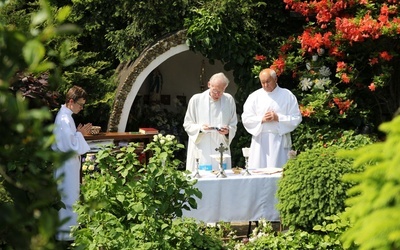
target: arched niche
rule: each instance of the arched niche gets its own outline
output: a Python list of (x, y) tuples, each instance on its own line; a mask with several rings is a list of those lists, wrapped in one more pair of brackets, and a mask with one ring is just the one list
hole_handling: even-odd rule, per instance
[[(187, 100), (194, 94), (201, 91), (200, 85), (200, 78), (204, 77), (203, 81), (206, 88), (208, 78), (214, 73), (223, 71), (233, 83), (232, 72), (224, 72), (222, 63), (218, 61), (213, 65), (209, 64), (206, 58), (189, 50), (189, 48), (186, 44), (186, 31), (182, 30), (160, 40), (145, 50), (135, 61), (120, 65), (118, 69), (118, 78), (119, 84), (116, 94), (110, 117), (107, 130), (122, 132), (126, 131), (127, 124), (132, 106), (136, 98), (147, 82), (149, 75), (158, 67), (164, 75), (164, 84), (176, 85), (178, 89), (186, 89), (186, 96)], [(234, 95), (236, 91), (236, 85), (231, 83), (227, 88), (227, 92)], [(200, 76), (201, 70), (204, 65), (205, 74)], [(189, 74), (191, 79), (187, 79)]]

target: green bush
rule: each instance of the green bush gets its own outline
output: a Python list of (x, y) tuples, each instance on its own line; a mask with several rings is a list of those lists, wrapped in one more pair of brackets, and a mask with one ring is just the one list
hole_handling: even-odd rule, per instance
[(304, 231), (290, 227), (287, 231), (275, 233), (273, 230), (269, 222), (264, 221), (260, 221), (259, 226), (254, 230), (248, 243), (238, 245), (240, 248), (235, 249), (248, 250), (297, 250), (295, 249), (301, 250), (308, 249), (317, 250), (321, 249), (340, 250), (344, 249), (338, 239), (340, 234), (347, 225), (343, 225), (339, 223), (339, 216), (332, 216), (331, 218), (327, 218), (327, 220), (332, 220), (332, 223), (319, 226), (315, 229), (323, 233), (309, 232)]
[(343, 235), (343, 239), (346, 247), (352, 244), (358, 244), (360, 249), (389, 249), (391, 250), (400, 249), (400, 159), (400, 115), (390, 122), (384, 123), (378, 128), (387, 134), (386, 141), (370, 145), (359, 149), (353, 152), (344, 152), (340, 154), (354, 158), (354, 166), (358, 168), (366, 164), (365, 171), (359, 174), (349, 174), (344, 176), (344, 180), (352, 183), (356, 183), (349, 191), (351, 198), (347, 199), (346, 203), (349, 207), (342, 216), (353, 224)]
[(278, 190), (277, 194), (279, 202), (277, 206), (280, 213), (283, 224), (292, 226), (310, 232), (315, 225), (321, 225), (325, 221), (325, 217), (336, 214), (343, 211), (345, 207), (346, 191), (353, 185), (350, 183), (342, 183), (342, 177), (344, 174), (358, 172), (359, 170), (352, 168), (352, 160), (335, 156), (339, 148), (335, 147), (324, 148), (322, 147), (315, 147), (300, 154), (294, 159), (289, 160), (284, 169), (284, 175), (278, 185)]
[[(30, 4), (30, 11), (18, 9), (15, 13), (19, 13), (17, 25), (7, 23), (12, 17), (3, 14), (0, 20), (0, 155), (0, 228), (0, 249), (57, 249), (58, 245), (55, 240), (54, 235), (59, 224), (57, 209), (60, 205), (56, 182), (53, 175), (54, 168), (59, 167), (68, 155), (52, 151), (50, 145), (54, 140), (52, 132), (52, 117), (47, 107), (32, 105), (32, 92), (23, 96), (21, 92), (11, 93), (12, 86), (22, 74), (38, 76), (45, 72), (50, 76), (47, 87), (51, 88), (60, 83), (61, 67), (68, 65), (69, 49), (68, 40), (60, 37), (75, 29), (74, 25), (63, 24), (71, 10), (68, 6), (56, 10), (51, 9), (48, 1), (44, 0), (39, 2)], [(4, 14), (13, 9), (16, 1), (1, 1), (0, 12)]]
[(155, 135), (153, 141), (147, 145), (146, 150), (150, 157), (147, 165), (141, 165), (135, 153), (137, 144), (132, 143), (119, 149), (109, 147), (97, 152), (95, 162), (97, 170), (85, 174), (81, 190), (82, 194), (82, 199), (75, 207), (78, 214), (79, 227), (74, 229), (75, 244), (86, 249), (222, 249), (223, 240), (209, 229), (205, 230), (192, 219), (181, 219), (183, 209), (196, 208), (197, 204), (193, 196), (201, 197), (200, 191), (193, 186), (197, 180), (188, 178), (184, 172), (177, 170), (181, 160), (175, 159), (174, 153), (183, 147), (174, 136)]

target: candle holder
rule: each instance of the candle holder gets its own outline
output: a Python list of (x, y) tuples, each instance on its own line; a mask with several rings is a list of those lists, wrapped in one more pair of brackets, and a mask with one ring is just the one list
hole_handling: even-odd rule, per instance
[(245, 176), (251, 175), (248, 169), (248, 162), (249, 152), (249, 148), (242, 148), (242, 152), (244, 157), (245, 157), (245, 170), (242, 175)]
[(201, 178), (201, 175), (199, 173), (199, 158), (196, 157), (195, 161), (196, 159), (196, 171), (193, 176), (195, 178)]
[(219, 163), (219, 171), (216, 176), (218, 178), (225, 178), (228, 176), (225, 173), (224, 169), (223, 168), (223, 157), (221, 157)]

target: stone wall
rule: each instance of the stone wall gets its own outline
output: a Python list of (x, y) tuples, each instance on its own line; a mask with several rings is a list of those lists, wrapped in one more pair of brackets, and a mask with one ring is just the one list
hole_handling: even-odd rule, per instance
[(140, 73), (149, 66), (151, 62), (155, 60), (161, 55), (172, 48), (181, 44), (185, 44), (186, 40), (186, 30), (181, 30), (171, 35), (161, 39), (143, 51), (141, 55), (134, 61), (127, 62), (120, 65), (117, 70), (119, 83), (116, 94), (110, 117), (109, 119), (107, 131), (114, 132), (118, 131), (118, 126), (121, 119), (121, 116), (125, 101), (132, 88), (133, 84), (142, 84), (142, 82), (135, 82)]

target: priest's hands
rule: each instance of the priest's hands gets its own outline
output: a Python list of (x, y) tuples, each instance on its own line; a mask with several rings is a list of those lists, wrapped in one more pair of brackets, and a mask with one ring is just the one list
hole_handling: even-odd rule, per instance
[(223, 127), (211, 127), (208, 125), (202, 125), (201, 130), (202, 132), (206, 133), (214, 131), (216, 131), (220, 134), (225, 135), (229, 134), (229, 128), (225, 126)]
[(83, 124), (79, 124), (77, 128), (77, 132), (83, 133), (81, 134), (83, 135), (89, 135), (91, 131), (92, 125), (91, 123), (89, 123), (82, 125)]
[(278, 115), (273, 111), (269, 111), (265, 113), (262, 119), (262, 123), (268, 122), (279, 121)]
[(227, 127), (223, 127), (218, 129), (218, 133), (222, 135), (226, 135), (229, 134), (229, 128)]

